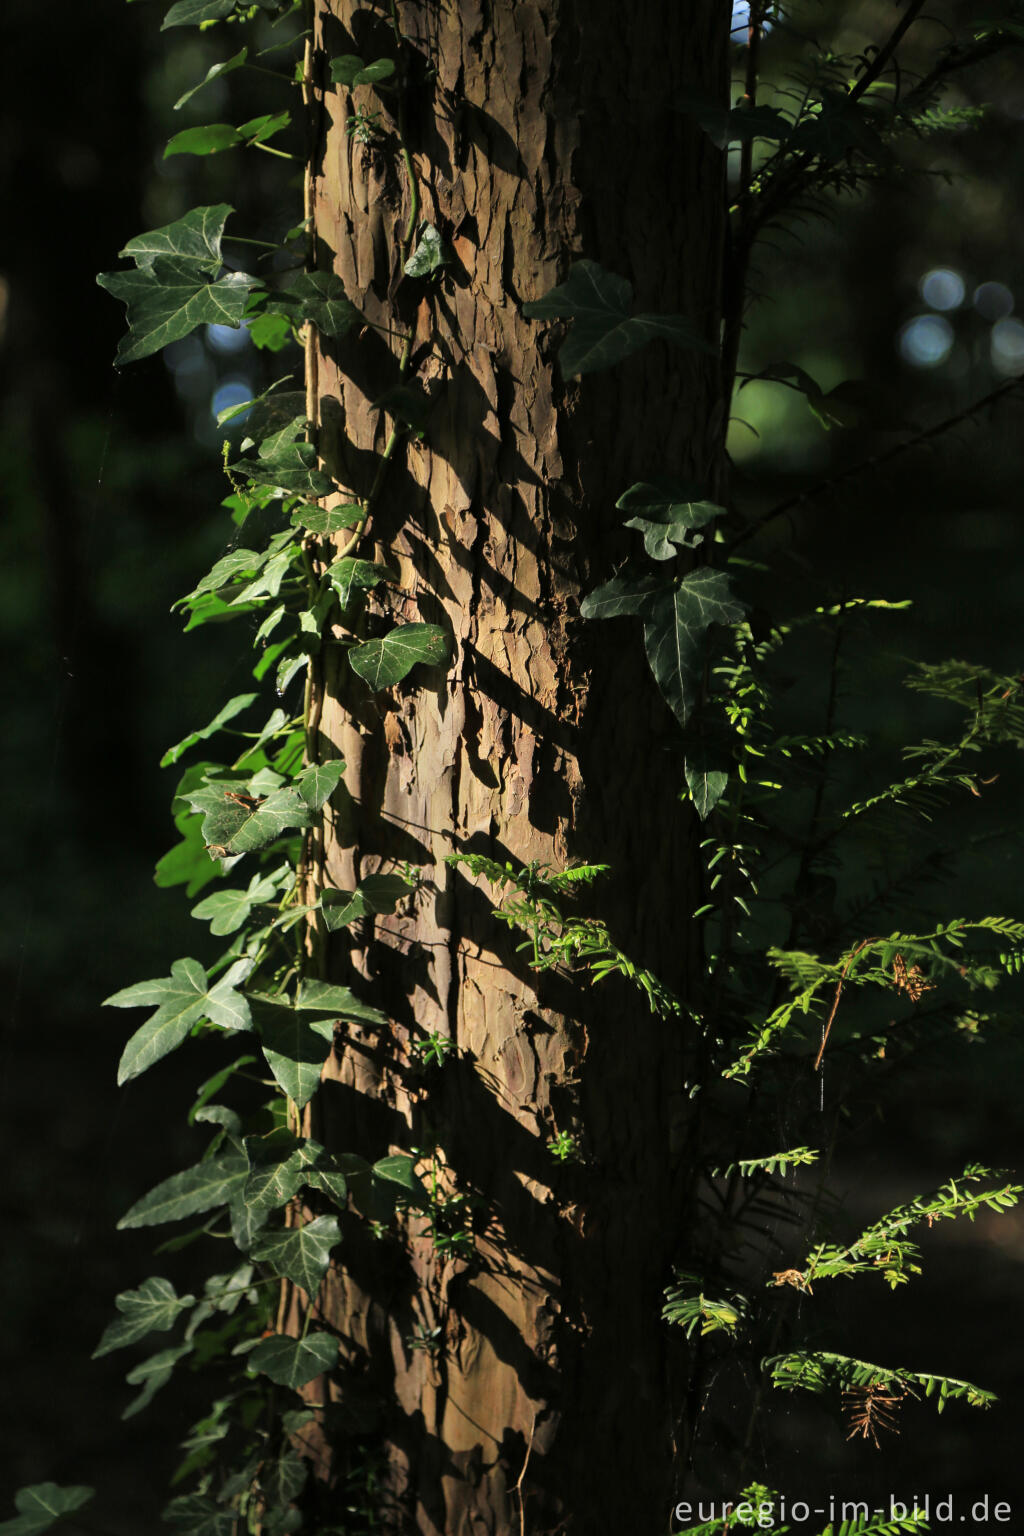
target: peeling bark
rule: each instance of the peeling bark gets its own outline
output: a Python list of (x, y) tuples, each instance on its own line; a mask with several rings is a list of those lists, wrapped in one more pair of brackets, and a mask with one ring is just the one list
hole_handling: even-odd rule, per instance
[[(578, 603), (629, 549), (613, 502), (633, 480), (668, 470), (715, 480), (722, 418), (716, 363), (658, 344), (611, 372), (567, 384), (557, 369), (553, 339), (520, 308), (564, 278), (571, 260), (585, 255), (634, 282), (638, 307), (690, 315), (717, 341), (724, 212), (722, 156), (672, 104), (682, 80), (722, 91), (730, 10), (720, 0), (612, 5), (609, 0), (403, 0), (406, 131), (422, 193), (422, 212), (452, 244), (461, 265), (434, 289), (399, 279), (410, 192), (389, 113), (379, 143), (362, 146), (344, 132), (353, 104), (378, 106), (368, 90), (323, 92), (313, 184), (318, 266), (335, 271), (370, 322), (416, 326), (415, 381), (433, 400), (423, 442), (408, 441), (392, 463), (363, 550), (398, 566), (402, 580), (385, 601), (392, 620), (440, 622), (454, 636), (453, 665), (369, 698), (328, 646), (316, 679), (321, 756), (341, 754), (348, 766), (322, 849), (322, 879), (341, 889), (405, 859), (423, 867), (424, 886), (396, 917), (376, 919), (327, 955), (331, 976), (363, 975), (364, 993), (394, 1021), (387, 1034), (346, 1028), (326, 1069), (315, 1132), (334, 1149), (378, 1156), (399, 1147), (437, 1148), (441, 1186), (478, 1195), (487, 1213), (472, 1262), (439, 1257), (414, 1218), (403, 1242), (372, 1240), (354, 1218), (325, 1292), (324, 1314), (343, 1336), (339, 1395), (347, 1425), (374, 1424), (386, 1457), (387, 1528), (403, 1533), (586, 1532), (586, 1536), (666, 1529), (672, 1487), (675, 1398), (658, 1311), (678, 1239), (682, 1022), (655, 1020), (629, 985), (533, 972), (480, 884), (443, 860), (466, 849), (524, 863), (609, 862), (614, 872), (583, 899), (627, 952), (685, 995), (689, 962), (685, 914), (696, 831), (678, 800), (681, 771), (676, 729), (647, 674), (638, 635), (628, 623), (583, 625)], [(369, 404), (397, 381), (397, 342), (376, 331), (321, 345), (314, 364), (322, 455), (341, 485), (365, 497), (383, 443), (381, 413)], [(343, 53), (395, 56), (387, 15), (344, 0), (317, 6), (316, 67)], [(409, 1046), (431, 1031), (450, 1037), (458, 1050), (426, 1081)], [(586, 1165), (561, 1169), (546, 1142), (564, 1129), (580, 1136)], [(409, 1348), (415, 1328), (440, 1328), (437, 1352)], [(328, 1423), (320, 1439), (326, 1477), (340, 1440)]]

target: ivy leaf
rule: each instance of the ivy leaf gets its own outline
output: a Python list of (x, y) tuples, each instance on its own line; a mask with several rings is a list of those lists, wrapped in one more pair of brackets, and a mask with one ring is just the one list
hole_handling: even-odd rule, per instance
[(323, 1216), (303, 1226), (265, 1234), (253, 1246), (250, 1252), (254, 1260), (270, 1263), (277, 1274), (286, 1277), (305, 1291), (308, 1296), (315, 1297), (329, 1264), (330, 1251), (342, 1240), (337, 1218)]
[(409, 1192), (417, 1194), (423, 1194), (423, 1186), (414, 1172), (415, 1159), (407, 1154), (392, 1154), (377, 1161), (373, 1166), (373, 1173), (379, 1178), (391, 1183), (397, 1184)]
[(193, 263), (157, 256), (149, 267), (128, 272), (99, 274), (98, 283), (126, 304), (129, 332), (119, 345), (115, 360), (118, 366), (148, 356), (206, 323), (239, 328), (255, 280), (243, 272), (231, 272), (215, 282), (206, 282)]
[(209, 68), (203, 79), (180, 96), (174, 105), (174, 111), (179, 110), (199, 91), (206, 85), (215, 79), (244, 65), (248, 55), (248, 48), (244, 46), (241, 50), (226, 61), (216, 63)]
[(728, 786), (729, 772), (720, 755), (710, 752), (705, 743), (700, 742), (695, 748), (687, 748), (684, 765), (685, 778), (690, 797), (699, 818), (704, 821), (723, 796)]
[(143, 1361), (127, 1374), (126, 1381), (129, 1385), (142, 1385), (142, 1390), (121, 1413), (121, 1419), (126, 1420), (133, 1417), (144, 1409), (160, 1389), (172, 1378), (174, 1365), (192, 1351), (193, 1347), (190, 1341), (165, 1349)]
[(241, 1195), (245, 1205), (257, 1213), (267, 1213), (286, 1204), (307, 1181), (308, 1171), (328, 1156), (324, 1148), (316, 1141), (299, 1138), (283, 1127), (263, 1137), (246, 1137), (244, 1145), (248, 1166), (248, 1175)]
[(314, 979), (308, 979), (301, 982), (294, 1006), (297, 1011), (327, 1015), (328, 1019), (310, 1020), (310, 1027), (329, 1039), (333, 1038), (333, 1021), (345, 1020), (385, 1028), (389, 1022), (388, 1017), (379, 1010), (360, 1002), (348, 988)]
[(363, 507), (355, 504), (338, 505), (330, 509), (307, 505), (301, 506), (291, 513), (291, 519), (293, 524), (311, 532), (328, 536), (361, 522), (366, 515)]
[[(301, 1456), (291, 1454), (282, 1456), (260, 1471), (260, 1485), (270, 1506), (287, 1505), (301, 1493), (308, 1479), (308, 1465)], [(284, 1513), (299, 1513), (296, 1511), (284, 1511)], [(286, 1525), (285, 1530), (293, 1529)]]
[(306, 442), (292, 442), (282, 446), (275, 452), (262, 454), (256, 458), (245, 458), (237, 461), (229, 467), (258, 484), (267, 484), (284, 491), (326, 496), (335, 489), (333, 480), (317, 468), (317, 453), (313, 444)]
[(118, 1230), (174, 1221), (230, 1203), (239, 1195), (248, 1175), (248, 1163), (241, 1153), (231, 1152), (219, 1157), (208, 1159), (163, 1181), (130, 1208), (118, 1223)]
[(220, 873), (219, 865), (208, 855), (202, 836), (200, 818), (195, 816), (182, 798), (183, 791), (201, 781), (206, 771), (205, 766), (196, 764), (187, 769), (178, 785), (172, 805), (175, 825), (181, 836), (181, 841), (169, 850), (157, 863), (154, 873), (154, 881), (160, 888), (185, 883), (187, 896), (192, 897)]
[(209, 848), (223, 849), (228, 855), (255, 851), (270, 844), (287, 829), (302, 829), (312, 824), (311, 813), (294, 787), (288, 786), (278, 789), (263, 798), (250, 794), (242, 794), (221, 782), (215, 780), (206, 782), (198, 789), (187, 792), (186, 798), (193, 809), (204, 813), (203, 835)]
[(724, 515), (725, 508), (699, 498), (700, 494), (696, 488), (671, 476), (634, 484), (616, 502), (617, 509), (632, 511), (637, 514), (625, 522), (625, 527), (643, 532), (646, 552), (655, 560), (662, 561), (674, 558), (676, 546), (697, 547), (705, 536), (699, 531), (718, 516)]
[(276, 352), (295, 342), (292, 320), (283, 313), (263, 311), (255, 314), (248, 320), (248, 336), (256, 348)]
[(137, 1290), (123, 1292), (115, 1297), (115, 1306), (123, 1315), (107, 1326), (92, 1358), (97, 1358), (114, 1350), (137, 1342), (152, 1331), (165, 1331), (174, 1326), (181, 1312), (194, 1305), (196, 1299), (192, 1294), (179, 1298), (172, 1283), (163, 1277), (150, 1277)]
[(670, 592), (671, 587), (662, 574), (627, 562), (619, 573), (583, 599), (580, 610), (583, 618), (597, 620), (642, 614), (657, 594)]
[(235, 412), (243, 411), (247, 413), (245, 425), (246, 435), (241, 444), (243, 450), (269, 441), (284, 428), (294, 428), (286, 440), (290, 441), (304, 430), (307, 424), (305, 412), (306, 401), (304, 391), (292, 390), (280, 391), (272, 386), (251, 401), (239, 406), (230, 408), (218, 415), (218, 425), (229, 420)]
[(207, 725), (190, 733), (182, 740), (166, 751), (160, 761), (160, 767), (172, 766), (193, 746), (202, 740), (207, 739), (251, 705), (259, 695), (252, 693), (248, 693), (231, 698)]
[(232, 1536), (236, 1529), (236, 1514), (232, 1511), (223, 1509), (207, 1496), (199, 1494), (191, 1494), (176, 1497), (164, 1508), (161, 1518), (173, 1531), (185, 1536)]
[(198, 26), (226, 18), (235, 8), (236, 0), (178, 0), (165, 15), (161, 30), (165, 30), (179, 26)]
[(326, 1333), (316, 1331), (299, 1340), (278, 1335), (261, 1341), (248, 1357), (250, 1366), (267, 1375), (277, 1384), (297, 1389), (316, 1376), (332, 1369), (337, 1361), (338, 1341)]
[(425, 221), (420, 227), (419, 237), (416, 248), (404, 265), (404, 272), (406, 276), (417, 278), (429, 276), (444, 266), (452, 263), (454, 256), (450, 247), (433, 224)]
[(227, 218), (234, 210), (227, 203), (197, 207), (176, 221), (131, 239), (119, 254), (134, 259), (139, 269), (149, 269), (157, 257), (173, 257), (193, 265), (206, 275), (216, 276), (223, 264), (221, 243)]
[(298, 1108), (304, 1107), (316, 1092), (326, 1054), (323, 1041), (312, 1029), (309, 1022), (288, 1006), (275, 1006), (271, 999), (253, 996), (257, 1031), (261, 1039), (265, 1058), (276, 1081)]
[(295, 787), (302, 800), (314, 812), (319, 812), (337, 786), (344, 772), (345, 764), (343, 760), (336, 759), (328, 762), (310, 765), (295, 781)]
[(301, 273), (285, 292), (275, 295), (267, 306), (268, 310), (289, 313), (297, 308), (302, 319), (309, 320), (327, 337), (340, 338), (356, 325), (363, 323), (362, 313), (349, 301), (342, 280), (330, 272)]
[(334, 932), (367, 915), (393, 912), (400, 901), (410, 894), (414, 887), (402, 877), (394, 874), (378, 874), (365, 877), (355, 891), (326, 889), (321, 893), (321, 908), (328, 931)]
[(181, 607), (207, 592), (220, 590), (240, 578), (254, 575), (266, 560), (268, 554), (244, 547), (235, 547), (222, 556), (200, 580), (194, 589), (176, 602), (175, 607)]
[(364, 84), (375, 84), (392, 76), (395, 71), (395, 62), (390, 59), (379, 59), (367, 65), (360, 56), (352, 54), (341, 56), (330, 61), (330, 79), (336, 84), (352, 87)]
[(644, 610), (644, 640), (650, 665), (661, 692), (683, 726), (699, 696), (707, 630), (714, 623), (727, 625), (739, 622), (746, 608), (731, 595), (728, 575), (724, 572), (703, 568), (689, 574), (677, 585), (658, 593)]
[(263, 876), (255, 874), (246, 890), (219, 891), (206, 898), (192, 910), (191, 917), (210, 922), (210, 933), (216, 936), (224, 936), (237, 930), (247, 921), (253, 906), (271, 901), (276, 894), (280, 883), (278, 876)]
[[(343, 557), (327, 568), (326, 574), (338, 597), (340, 608), (345, 609), (348, 605), (354, 590), (370, 589), (385, 581), (397, 581), (397, 573), (386, 565), (350, 557)], [(363, 509), (358, 509), (361, 517)]]
[(620, 362), (653, 339), (661, 338), (689, 348), (711, 353), (714, 349), (704, 340), (693, 323), (680, 316), (630, 315), (634, 289), (626, 279), (608, 272), (592, 261), (579, 261), (571, 267), (567, 281), (551, 290), (548, 294), (523, 306), (523, 314), (531, 319), (572, 319), (572, 329), (560, 346), (559, 361), (566, 377), (579, 376)]
[(292, 122), (290, 111), (286, 110), (276, 113), (266, 113), (249, 120), (239, 126), (237, 130), (241, 142), (251, 145), (264, 143)]
[(121, 990), (105, 1000), (104, 1006), (124, 1007), (158, 1005), (156, 1011), (130, 1039), (124, 1049), (118, 1069), (119, 1085), (138, 1075), (181, 1044), (194, 1024), (205, 1018), (228, 1030), (245, 1030), (251, 1028), (249, 1009), (244, 997), (237, 992), (230, 972), (211, 987), (203, 967), (194, 959), (186, 958), (172, 963), (170, 976), (140, 983)]
[(163, 154), (164, 159), (179, 154), (211, 155), (236, 146), (244, 141), (238, 129), (232, 125), (219, 123), (203, 126), (196, 126), (178, 132), (167, 142)]
[(15, 1518), (0, 1523), (0, 1536), (34, 1536), (49, 1529), (61, 1520), (90, 1501), (94, 1495), (94, 1489), (83, 1485), (61, 1486), (48, 1482), (19, 1488), (14, 1497), (15, 1508), (19, 1513)]
[(354, 671), (374, 689), (390, 687), (401, 681), (415, 664), (438, 665), (448, 660), (449, 644), (446, 632), (436, 624), (414, 623), (397, 627), (384, 636), (353, 647), (347, 656)]

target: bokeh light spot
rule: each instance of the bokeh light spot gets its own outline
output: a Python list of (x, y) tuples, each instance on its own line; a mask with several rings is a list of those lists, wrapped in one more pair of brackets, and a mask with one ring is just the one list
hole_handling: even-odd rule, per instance
[[(221, 412), (252, 400), (254, 392), (254, 386), (250, 380), (242, 378), (234, 378), (225, 381), (214, 391), (209, 411), (215, 420)], [(249, 413), (245, 412), (233, 418), (231, 425), (241, 424)]]
[(1015, 375), (1024, 372), (1024, 323), (1016, 319), (1004, 318), (997, 321), (992, 327), (990, 343), (992, 364), (997, 372), (1007, 375)]
[(248, 327), (244, 324), (237, 328), (216, 324), (206, 326), (206, 335), (207, 341), (213, 351), (223, 355), (235, 354), (244, 350), (250, 345)]
[(934, 367), (944, 362), (952, 350), (954, 336), (952, 327), (948, 321), (939, 315), (919, 315), (908, 321), (901, 329), (899, 336), (899, 349), (902, 357), (915, 367)]
[(956, 309), (963, 303), (966, 291), (964, 281), (960, 274), (953, 269), (939, 267), (928, 271), (922, 278), (919, 285), (919, 291), (923, 300), (934, 310), (945, 311)]

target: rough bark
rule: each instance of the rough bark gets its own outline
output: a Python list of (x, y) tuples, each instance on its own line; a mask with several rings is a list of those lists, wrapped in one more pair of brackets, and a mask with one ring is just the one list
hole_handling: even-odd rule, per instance
[[(686, 993), (688, 882), (695, 831), (680, 803), (677, 729), (651, 683), (631, 624), (584, 625), (578, 602), (628, 549), (613, 502), (632, 481), (659, 471), (715, 477), (721, 419), (716, 364), (659, 343), (610, 373), (565, 383), (550, 338), (520, 307), (564, 278), (571, 259), (586, 256), (633, 281), (639, 308), (690, 315), (716, 340), (723, 234), (722, 157), (672, 103), (681, 81), (721, 91), (730, 11), (722, 0), (641, 0), (627, 9), (608, 0), (437, 0), (400, 4), (406, 128), (427, 218), (451, 241), (461, 266), (434, 289), (399, 280), (410, 189), (388, 112), (382, 142), (362, 146), (344, 132), (353, 104), (377, 105), (366, 90), (323, 92), (313, 186), (318, 266), (335, 271), (368, 320), (416, 327), (415, 380), (434, 400), (423, 442), (408, 441), (391, 465), (366, 544), (401, 568), (401, 590), (386, 601), (393, 619), (441, 622), (454, 636), (453, 666), (369, 699), (327, 646), (317, 680), (321, 752), (346, 758), (346, 794), (327, 831), (321, 875), (339, 888), (406, 858), (423, 867), (424, 885), (408, 907), (329, 953), (331, 975), (363, 974), (364, 992), (394, 1020), (387, 1034), (347, 1029), (326, 1069), (315, 1131), (337, 1151), (436, 1147), (441, 1186), (479, 1195), (483, 1212), (473, 1262), (439, 1258), (414, 1217), (402, 1242), (372, 1240), (357, 1221), (326, 1291), (325, 1314), (343, 1336), (340, 1398), (348, 1424), (373, 1423), (385, 1453), (389, 1529), (408, 1533), (657, 1531), (667, 1527), (677, 1398), (667, 1369), (659, 1303), (679, 1241), (682, 1022), (656, 1020), (633, 988), (532, 971), (480, 885), (443, 860), (465, 849), (526, 863), (609, 862), (614, 873), (584, 899), (629, 954)], [(342, 485), (365, 497), (384, 438), (375, 399), (396, 382), (398, 342), (373, 331), (322, 347), (314, 359), (321, 451)], [(333, 0), (318, 9), (315, 58), (395, 55), (386, 9)], [(424, 1083), (409, 1045), (432, 1030), (452, 1038), (458, 1051)], [(545, 1143), (564, 1129), (579, 1135), (586, 1164), (560, 1170)], [(440, 1327), (437, 1352), (409, 1348), (415, 1326)], [(328, 1426), (325, 1453), (341, 1442)]]

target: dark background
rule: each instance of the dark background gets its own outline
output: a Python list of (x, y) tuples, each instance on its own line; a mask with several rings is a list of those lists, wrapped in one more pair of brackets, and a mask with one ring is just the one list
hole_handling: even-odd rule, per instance
[[(204, 1409), (203, 1385), (185, 1374), (141, 1416), (124, 1422), (126, 1356), (88, 1362), (117, 1293), (156, 1271), (188, 1287), (191, 1253), (152, 1258), (153, 1233), (116, 1233), (116, 1220), (136, 1197), (202, 1148), (181, 1110), (210, 1069), (194, 1049), (119, 1092), (113, 1080), (128, 1016), (99, 1008), (103, 996), (209, 947), (179, 890), (158, 890), (151, 868), (174, 839), (167, 811), (175, 774), (156, 768), (163, 750), (249, 682), (236, 629), (186, 636), (170, 608), (227, 542), (213, 396), (285, 374), (297, 359), (220, 353), (204, 338), (116, 374), (111, 365), (123, 312), (94, 282), (127, 239), (202, 202), (252, 203), (275, 237), (302, 215), (295, 176), (251, 152), (240, 184), (231, 159), (161, 161), (165, 138), (190, 122), (236, 120), (274, 105), (233, 75), (229, 100), (213, 89), (177, 115), (170, 103), (227, 51), (222, 34), (160, 33), (158, 7), (7, 0), (3, 15), (0, 156), (6, 215), (1, 257), (0, 614), (6, 723), (2, 757), (6, 879), (0, 892), (0, 975), (3, 987), (3, 1327), (0, 1331), (0, 1517), (18, 1486), (45, 1480), (97, 1484), (107, 1525), (127, 1534), (153, 1529), (185, 1429)], [(855, 377), (875, 386), (871, 425), (824, 431), (794, 392), (762, 383), (742, 392), (734, 441), (737, 495), (750, 512), (910, 437), (913, 429), (961, 411), (1024, 368), (1022, 229), (1024, 52), (1007, 54), (960, 80), (958, 100), (993, 103), (983, 127), (906, 148), (900, 159), (922, 173), (844, 202), (829, 220), (811, 218), (761, 253), (756, 280), (768, 297), (752, 316), (744, 367), (795, 360), (827, 387)], [(870, 724), (891, 752), (930, 724), (924, 705), (899, 689), (907, 658), (958, 655), (1013, 672), (1024, 666), (1018, 615), (1024, 536), (1020, 465), (1023, 389), (933, 443), (852, 478), (776, 526), (779, 602), (800, 586), (820, 602), (844, 592), (915, 600), (910, 613), (889, 615), (848, 654), (844, 685), (848, 725)], [(846, 1498), (950, 1492), (1014, 1500), (1022, 1428), (1020, 1294), (1024, 1223), (1013, 1215), (929, 1233), (925, 1275), (896, 1296), (836, 1285), (828, 1343), (853, 1354), (967, 1377), (1001, 1394), (991, 1414), (911, 1404), (902, 1437), (879, 1450), (850, 1444), (815, 1403), (779, 1398), (769, 1428), (793, 1498), (827, 1487)], [(925, 1057), (853, 1123), (836, 1171), (852, 1227), (977, 1160), (1011, 1165), (1020, 1150), (1021, 1049), (1015, 1039)], [(968, 852), (939, 901), (945, 910), (1020, 912), (1020, 768), (1009, 760), (984, 801), (951, 809), (944, 830)], [(884, 32), (891, 6), (808, 6), (810, 24), (841, 51)], [(963, 301), (945, 311), (926, 302), (957, 291), (921, 282), (939, 268), (959, 277)]]

